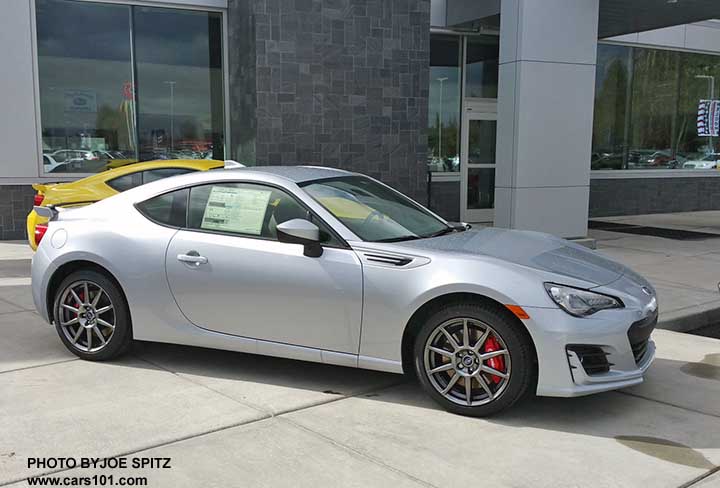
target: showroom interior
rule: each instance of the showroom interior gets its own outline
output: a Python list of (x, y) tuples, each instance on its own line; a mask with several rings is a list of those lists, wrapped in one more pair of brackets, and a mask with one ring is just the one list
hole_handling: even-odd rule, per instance
[(156, 159), (234, 159), (248, 165), (309, 164), (338, 167), (373, 175), (449, 219), (548, 232), (571, 238), (587, 236), (588, 217), (596, 217), (720, 209), (719, 135), (699, 135), (698, 116), (703, 101), (720, 99), (720, 9), (715, 0), (643, 0), (631, 3), (618, 0), (337, 0), (188, 0), (158, 1), (14, 0), (3, 4), (0, 19), (1, 61), (8, 69), (0, 80), (3, 110), (0, 121), (0, 239), (23, 239), (25, 217), (32, 205), (34, 182), (70, 181), (121, 165)]

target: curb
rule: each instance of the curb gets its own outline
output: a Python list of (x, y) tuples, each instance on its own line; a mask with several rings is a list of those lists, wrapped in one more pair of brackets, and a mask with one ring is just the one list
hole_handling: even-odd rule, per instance
[(662, 314), (656, 328), (678, 332), (691, 332), (711, 325), (720, 324), (720, 299), (717, 305), (692, 307), (692, 311), (685, 310), (677, 312), (670, 312), (666, 314)]

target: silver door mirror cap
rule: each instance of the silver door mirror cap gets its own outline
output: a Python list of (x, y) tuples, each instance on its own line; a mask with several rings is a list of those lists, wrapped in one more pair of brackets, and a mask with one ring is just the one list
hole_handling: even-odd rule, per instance
[(304, 246), (304, 255), (310, 257), (320, 257), (323, 253), (323, 249), (320, 243), (320, 229), (314, 224), (308, 220), (296, 218), (279, 224), (276, 226), (278, 240), (285, 243), (300, 244)]
[(304, 241), (295, 243), (319, 242), (320, 238), (320, 230), (315, 224), (304, 219), (297, 218), (295, 219), (289, 220), (277, 225), (278, 237), (282, 242), (282, 240), (279, 235), (284, 234), (284, 236)]

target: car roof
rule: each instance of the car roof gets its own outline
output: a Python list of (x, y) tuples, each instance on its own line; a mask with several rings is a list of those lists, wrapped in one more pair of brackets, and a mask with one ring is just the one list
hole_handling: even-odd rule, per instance
[(138, 202), (174, 189), (190, 186), (218, 182), (246, 181), (251, 182), (276, 184), (280, 186), (297, 185), (312, 181), (351, 176), (359, 176), (359, 174), (333, 168), (310, 166), (254, 166), (248, 167), (231, 168), (215, 171), (201, 171), (165, 178), (138, 186), (107, 199), (114, 200), (120, 198), (129, 202)]
[(292, 181), (297, 184), (315, 180), (332, 178), (356, 175), (354, 173), (339, 169), (327, 167), (313, 166), (252, 166), (250, 167), (229, 169), (224, 171), (230, 174), (234, 172), (250, 172), (267, 174), (281, 177)]

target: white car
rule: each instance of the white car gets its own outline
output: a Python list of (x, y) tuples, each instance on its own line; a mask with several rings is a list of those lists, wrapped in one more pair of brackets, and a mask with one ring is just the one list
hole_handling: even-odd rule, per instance
[(47, 173), (59, 172), (63, 172), (66, 166), (66, 162), (59, 162), (52, 157), (52, 156), (47, 154), (43, 154), (43, 160), (44, 172)]
[(684, 163), (683, 166), (684, 169), (715, 169), (719, 167), (720, 161), (720, 153), (712, 153), (714, 154), (709, 154), (702, 158), (698, 160), (689, 160)]

